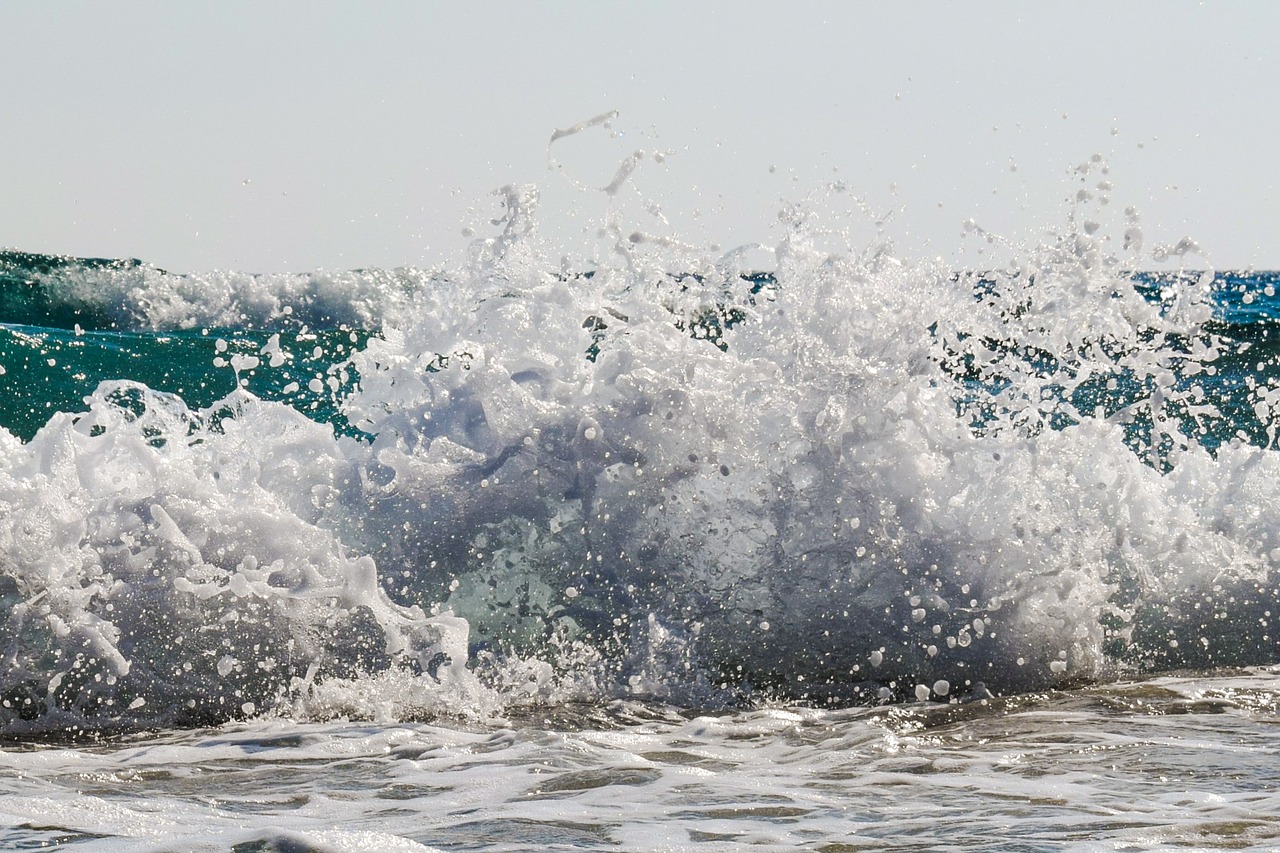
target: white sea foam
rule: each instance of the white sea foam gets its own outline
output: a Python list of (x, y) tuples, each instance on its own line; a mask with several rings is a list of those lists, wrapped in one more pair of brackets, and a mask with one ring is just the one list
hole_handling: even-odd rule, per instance
[(26, 446), (10, 441), (0, 477), (0, 500), (5, 508), (0, 540), (4, 561), (6, 667), (2, 707), (11, 726), (102, 725), (223, 719), (292, 702), (306, 708), (318, 683), (396, 664), (413, 672), (423, 688), (420, 702), (430, 704), (433, 690), (451, 688), (450, 702), (466, 697), (466, 624), (449, 616), (426, 617), (418, 608), (394, 605), (380, 589), (373, 559), (353, 552), (321, 525), (317, 499), (357, 475), (330, 430), (285, 407), (234, 394), (215, 411), (193, 414), (177, 399), (125, 382), (103, 384), (84, 415), (59, 414)]
[[(1210, 315), (1205, 278), (1179, 280), (1159, 305), (1137, 295), (1098, 228), (1072, 223), (1008, 270), (976, 278), (893, 257), (883, 242), (837, 251), (804, 210), (789, 210), (771, 278), (744, 277), (739, 254), (694, 253), (677, 241), (618, 239), (593, 275), (564, 275), (537, 242), (533, 190), (510, 187), (497, 236), (476, 241), (469, 266), (446, 275), (407, 271), (280, 277), (172, 277), (144, 267), (58, 283), (146, 328), (266, 324), (287, 317), (379, 327), (382, 334), (330, 374), (359, 373), (342, 413), (372, 441), (343, 438), (287, 408), (238, 393), (203, 413), (130, 382), (103, 384), (83, 414), (58, 413), (28, 445), (0, 433), (0, 559), (4, 559), (3, 718), (10, 727), (213, 719), (270, 712), (391, 718), (541, 699), (645, 695), (704, 705), (764, 694), (848, 700), (970, 695), (979, 681), (998, 692), (1083, 682), (1134, 667), (1269, 661), (1280, 475), (1277, 452), (1231, 442), (1211, 453), (1174, 425), (1179, 411), (1214, 418), (1212, 407), (1175, 387), (1174, 374), (1212, 370), (1220, 345), (1202, 327)], [(267, 371), (288, 364), (299, 341), (278, 336), (231, 367)], [(1144, 390), (1118, 409), (1079, 403), (1109, 379)], [(1133, 429), (1153, 436), (1136, 453)]]
[(1071, 850), (1275, 849), (1280, 802), (1274, 791), (1274, 717), (1280, 695), (1275, 672), (1250, 672), (1227, 678), (1170, 679), (1065, 693), (953, 705), (930, 703), (842, 711), (784, 708), (695, 716), (658, 706), (621, 701), (606, 709), (553, 709), (486, 725), (295, 723), (262, 719), (206, 731), (172, 732), (118, 744), (0, 751), (0, 829), (9, 843), (120, 851), (261, 849), (338, 851), (464, 849), (683, 850), (730, 851), (744, 846), (773, 851), (845, 846), (982, 851), (1040, 847)]

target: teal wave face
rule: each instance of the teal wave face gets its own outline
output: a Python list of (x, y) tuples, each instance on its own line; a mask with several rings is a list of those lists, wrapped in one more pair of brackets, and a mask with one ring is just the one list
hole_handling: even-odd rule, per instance
[(384, 316), (425, 279), (412, 272), (387, 271), (261, 276), (237, 273), (211, 273), (200, 276), (175, 275), (135, 259), (96, 259), (0, 251), (0, 425), (26, 441), (57, 412), (83, 412), (86, 398), (104, 381), (128, 379), (177, 396), (194, 409), (210, 406), (239, 387), (264, 400), (283, 402), (344, 434), (355, 434), (340, 411), (342, 398), (355, 386), (355, 372), (343, 363), (381, 327)]
[(262, 399), (284, 402), (315, 420), (333, 425), (340, 433), (353, 433), (340, 411), (340, 402), (357, 381), (353, 370), (340, 366), (347, 354), (365, 345), (369, 331), (335, 330), (276, 332), (240, 329), (209, 329), (163, 332), (86, 331), (0, 323), (0, 425), (27, 441), (56, 413), (83, 411), (86, 397), (103, 381), (126, 379), (142, 383), (155, 390), (175, 394), (194, 409), (209, 407), (239, 387)]

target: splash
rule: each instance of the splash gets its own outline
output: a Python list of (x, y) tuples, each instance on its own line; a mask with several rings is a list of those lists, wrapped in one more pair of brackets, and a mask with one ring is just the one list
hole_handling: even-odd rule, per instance
[[(1145, 241), (1132, 211), (1115, 241), (1090, 217), (1086, 193), (1062, 229), (1003, 268), (970, 273), (898, 258), (880, 235), (867, 248), (837, 247), (809, 201), (786, 210), (769, 271), (743, 265), (751, 249), (720, 254), (621, 228), (611, 210), (604, 261), (567, 273), (537, 242), (534, 188), (507, 187), (495, 236), (475, 241), (467, 267), (448, 274), (407, 271), (260, 278), (229, 275), (226, 291), (129, 264), (47, 271), (37, 290), (50, 300), (148, 330), (212, 322), (273, 334), (252, 353), (217, 352), (211, 372), (235, 375), (234, 392), (204, 409), (135, 382), (105, 382), (88, 397), (88, 412), (54, 414), (27, 444), (0, 432), (2, 715), (7, 727), (158, 725), (263, 713), (411, 716), (539, 701), (642, 695), (703, 707), (775, 697), (815, 702), (953, 699), (1106, 679), (1131, 670), (1273, 662), (1280, 466), (1274, 447), (1275, 361), (1263, 343), (1233, 336), (1216, 274), (1135, 275)], [(245, 389), (250, 378), (297, 367), (305, 336), (280, 330), (298, 318), (377, 331), (305, 383), (332, 403), (331, 415), (258, 398)], [(611, 198), (642, 162), (637, 156), (604, 191)], [(1196, 251), (1186, 242), (1151, 250), (1164, 259)], [(605, 124), (608, 115), (559, 133), (560, 137)], [(82, 283), (105, 276), (112, 288), (90, 292)], [(334, 298), (320, 297), (319, 280), (336, 282)], [(1000, 244), (973, 222), (972, 236)]]

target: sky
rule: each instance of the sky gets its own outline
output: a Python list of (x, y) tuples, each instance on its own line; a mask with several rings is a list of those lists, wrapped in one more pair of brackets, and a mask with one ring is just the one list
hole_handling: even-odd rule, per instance
[[(1093, 193), (1083, 212), (1117, 233), (1126, 208), (1136, 209), (1149, 247), (1191, 236), (1204, 250), (1191, 266), (1280, 268), (1280, 3), (1105, 2), (1041, 3), (624, 3), (238, 2), (198, 3), (5, 0), (0, 18), (0, 248), (81, 256), (136, 257), (177, 272), (449, 265), (464, 254), (471, 237), (494, 234), (504, 184), (537, 185), (540, 234), (549, 251), (577, 258), (598, 254), (602, 221), (708, 248), (779, 241), (779, 210), (796, 202), (827, 211), (854, 247), (887, 238), (902, 257), (981, 267), (995, 250), (964, 232), (966, 219), (1018, 245), (1064, 227), (1079, 189)], [(551, 135), (612, 110), (616, 118), (559, 140), (550, 149), (561, 170), (548, 168)], [(603, 193), (622, 161), (640, 151), (637, 169), (617, 195)], [(1109, 168), (1084, 176), (1072, 169), (1096, 156)]]

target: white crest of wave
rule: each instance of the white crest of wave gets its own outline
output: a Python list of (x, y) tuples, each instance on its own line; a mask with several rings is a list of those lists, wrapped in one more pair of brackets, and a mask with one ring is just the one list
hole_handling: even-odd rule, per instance
[(65, 266), (33, 276), (51, 304), (102, 312), (117, 329), (142, 331), (201, 328), (278, 328), (281, 324), (372, 329), (401, 320), (415, 292), (432, 284), (435, 273), (410, 268), (256, 274), (221, 270), (177, 275), (147, 264), (110, 266)]
[[(237, 394), (205, 413), (131, 383), (104, 384), (81, 415), (59, 414), (26, 446), (7, 439), (0, 479), (5, 721), (198, 719), (274, 710), (397, 716), (557, 695), (612, 695), (629, 692), (703, 704), (763, 692), (848, 700), (910, 697), (913, 684), (947, 684), (953, 698), (983, 682), (997, 690), (1028, 689), (1108, 676), (1123, 667), (1239, 662), (1270, 653), (1280, 467), (1276, 452), (1234, 443), (1211, 454), (1175, 426), (1175, 412), (1202, 404), (1176, 387), (1175, 372), (1208, 368), (1220, 353), (1201, 327), (1209, 315), (1205, 279), (1181, 281), (1162, 307), (1139, 296), (1092, 233), (1068, 233), (983, 283), (933, 264), (897, 261), (882, 245), (862, 253), (822, 251), (799, 216), (776, 249), (773, 277), (743, 276), (732, 256), (705, 258), (647, 238), (618, 240), (623, 266), (578, 276), (550, 271), (533, 233), (530, 192), (510, 189), (502, 234), (477, 243), (470, 267), (405, 290), (377, 336), (349, 362), (361, 378), (343, 413), (373, 441), (342, 438), (284, 407)], [(1086, 407), (1090, 387), (1111, 377), (1148, 389), (1121, 408)], [(1135, 423), (1154, 436), (1141, 457), (1129, 445)]]

